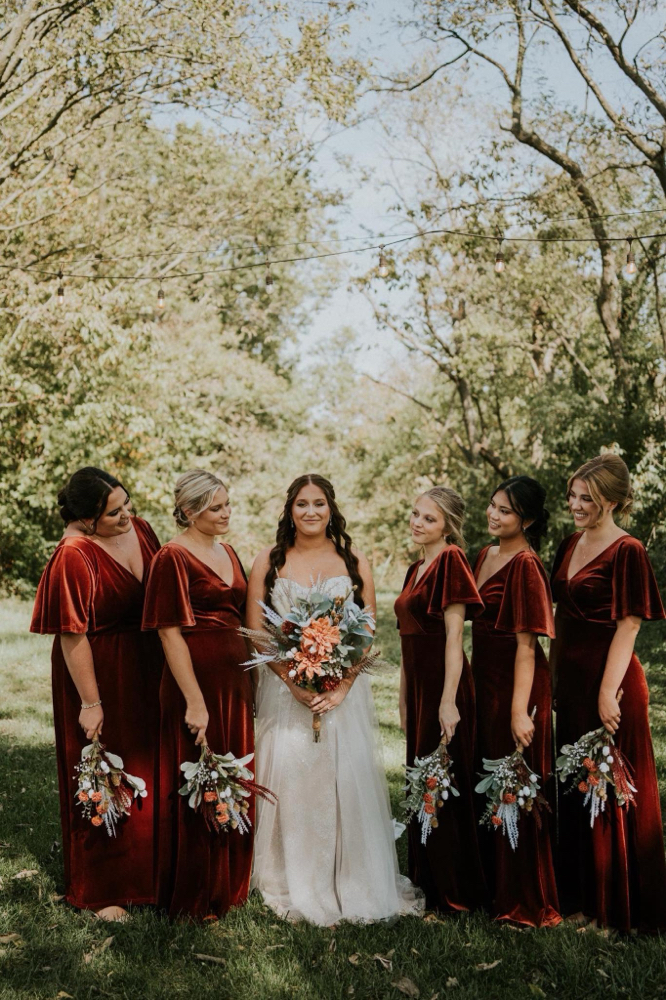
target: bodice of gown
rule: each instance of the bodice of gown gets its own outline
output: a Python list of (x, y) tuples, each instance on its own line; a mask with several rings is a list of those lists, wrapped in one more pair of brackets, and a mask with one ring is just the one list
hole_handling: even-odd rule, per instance
[(333, 598), (341, 596), (349, 595), (345, 603), (353, 603), (353, 595), (351, 578), (347, 575), (341, 575), (315, 581), (311, 586), (306, 587), (294, 580), (284, 577), (277, 578), (271, 592), (271, 602), (274, 609), (283, 616), (288, 613), (293, 606), (296, 599), (305, 595), (311, 590), (315, 590)]

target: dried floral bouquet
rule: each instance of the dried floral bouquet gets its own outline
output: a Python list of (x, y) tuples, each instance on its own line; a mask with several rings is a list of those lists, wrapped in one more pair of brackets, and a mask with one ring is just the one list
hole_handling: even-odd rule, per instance
[(612, 734), (603, 727), (587, 733), (573, 744), (564, 745), (556, 762), (556, 772), (561, 783), (571, 782), (570, 792), (576, 789), (584, 795), (584, 806), (589, 806), (591, 828), (600, 813), (605, 811), (610, 789), (614, 790), (617, 805), (621, 807), (635, 806), (637, 790), (632, 783), (631, 768), (614, 741)]
[(185, 783), (179, 790), (179, 795), (188, 797), (188, 806), (201, 813), (208, 828), (218, 832), (238, 829), (241, 834), (250, 831), (251, 825), (249, 818), (250, 796), (254, 794), (274, 803), (278, 800), (269, 789), (254, 782), (254, 774), (245, 766), (253, 759), (254, 753), (238, 759), (231, 753), (220, 755), (213, 752), (205, 740), (202, 744), (199, 760), (195, 762), (188, 761), (181, 763), (180, 768), (186, 778)]
[(518, 845), (519, 833), (518, 822), (522, 814), (530, 814), (539, 828), (541, 824), (541, 809), (551, 810), (547, 800), (540, 791), (539, 776), (528, 767), (524, 759), (522, 746), (518, 746), (513, 753), (497, 760), (483, 759), (484, 770), (488, 772), (476, 786), (476, 792), (487, 795), (487, 804), (480, 823), (503, 831), (504, 835), (508, 836), (511, 847), (515, 852)]
[(416, 817), (421, 826), (421, 843), (425, 844), (432, 830), (438, 827), (439, 823), (437, 815), (450, 795), (460, 797), (452, 770), (453, 763), (443, 738), (436, 750), (424, 758), (416, 757), (412, 767), (406, 767), (406, 785), (407, 797), (401, 805), (406, 814), (406, 823)]
[[(241, 633), (250, 638), (262, 651), (255, 650), (253, 658), (244, 665), (256, 666), (260, 664), (277, 663), (284, 667), (283, 677), (291, 679), (297, 686), (316, 693), (334, 690), (347, 677), (369, 669), (378, 658), (380, 654), (364, 652), (371, 643), (375, 623), (374, 616), (369, 612), (348, 601), (351, 591), (342, 596), (332, 597), (317, 589), (318, 583), (297, 599), (284, 617), (261, 601), (264, 619), (263, 630), (240, 629)], [(314, 713), (312, 723), (314, 743), (320, 741), (321, 715)]]
[(134, 799), (138, 797), (145, 798), (148, 794), (145, 781), (126, 772), (122, 758), (106, 750), (97, 737), (93, 737), (93, 742), (82, 749), (80, 762), (75, 768), (76, 773), (74, 777), (78, 784), (75, 797), (82, 809), (84, 817), (95, 826), (104, 825), (109, 836), (116, 836), (116, 824), (124, 816), (129, 816)]

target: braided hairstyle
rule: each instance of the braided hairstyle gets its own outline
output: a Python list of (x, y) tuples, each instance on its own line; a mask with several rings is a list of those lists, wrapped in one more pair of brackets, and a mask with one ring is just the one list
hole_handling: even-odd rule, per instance
[(275, 544), (269, 555), (269, 567), (264, 580), (265, 600), (269, 600), (272, 589), (280, 570), (285, 564), (288, 551), (294, 546), (296, 534), (292, 516), (292, 509), (299, 493), (306, 485), (313, 485), (322, 491), (329, 506), (331, 518), (325, 534), (333, 541), (337, 552), (343, 559), (354, 588), (354, 602), (361, 607), (365, 606), (362, 595), (363, 583), (358, 566), (358, 560), (352, 550), (352, 540), (346, 529), (346, 522), (335, 500), (335, 491), (329, 480), (316, 474), (310, 474), (297, 477), (288, 488), (285, 504), (279, 518)]
[(499, 484), (493, 492), (492, 497), (501, 490), (505, 492), (515, 513), (520, 517), (523, 522), (530, 520), (529, 526), (524, 526), (522, 530), (527, 540), (535, 551), (539, 550), (541, 539), (546, 535), (550, 513), (545, 507), (546, 490), (539, 482), (525, 475), (511, 477)]

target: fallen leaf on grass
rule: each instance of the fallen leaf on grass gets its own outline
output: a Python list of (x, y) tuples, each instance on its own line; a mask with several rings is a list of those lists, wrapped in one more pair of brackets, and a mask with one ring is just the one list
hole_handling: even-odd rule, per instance
[(226, 960), (217, 956), (215, 956), (199, 953), (194, 953), (193, 957), (199, 960), (204, 961), (222, 965), (226, 964)]
[(610, 979), (610, 977), (604, 970), (600, 968), (596, 970), (597, 974), (601, 976), (606, 979)]
[(276, 945), (271, 945), (266, 947), (265, 950), (268, 951), (285, 948), (287, 946), (283, 944), (274, 944)]
[(21, 879), (31, 878), (35, 875), (39, 874), (39, 871), (35, 869), (29, 870), (23, 870), (15, 874), (12, 878), (16, 880)]
[(393, 982), (392, 986), (407, 996), (417, 998), (420, 996), (420, 990), (412, 980), (404, 976)]
[(382, 955), (378, 953), (373, 956), (373, 960), (376, 960), (382, 967), (388, 971), (392, 971), (392, 957), (395, 952), (395, 949), (391, 949), (386, 955)]
[(360, 957), (359, 954), (355, 953), (348, 957), (348, 961), (353, 965), (355, 966), (359, 964)]
[(534, 996), (542, 998), (547, 996), (546, 993), (536, 984), (532, 983), (528, 985), (531, 992)]
[(335, 952), (337, 947), (336, 938), (332, 937), (329, 943), (329, 944), (328, 948), (329, 952)]
[(451, 988), (458, 987), (459, 983), (456, 977), (451, 977), (451, 976), (447, 978), (446, 984), (446, 988)]
[(10, 933), (8, 934), (0, 935), (0, 945), (7, 944), (11, 942), (20, 940), (20, 934), (16, 933)]
[(56, 995), (57, 998), (68, 998), (68, 1000), (73, 1000), (72, 995), (71, 995), (64, 991), (59, 991)]
[(476, 964), (476, 969), (482, 971), (487, 971), (492, 969), (496, 967), (501, 964), (502, 960), (496, 960), (488, 964), (484, 962)]
[(110, 947), (114, 940), (114, 936), (109, 936), (100, 944), (96, 946), (89, 952), (84, 954), (83, 959), (85, 964), (90, 964), (94, 959), (100, 955)]
[(423, 918), (424, 922), (431, 923), (443, 923), (443, 921), (438, 918), (434, 913), (429, 913)]
[(51, 901), (56, 902), (60, 902), (66, 897), (63, 895), (52, 894), (50, 897)]

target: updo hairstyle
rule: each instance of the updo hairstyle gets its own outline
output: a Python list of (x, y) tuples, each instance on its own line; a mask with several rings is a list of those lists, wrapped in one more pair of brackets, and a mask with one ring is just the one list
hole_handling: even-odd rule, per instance
[(463, 533), (463, 523), (465, 511), (465, 502), (457, 492), (447, 486), (437, 485), (425, 491), (421, 496), (429, 497), (437, 506), (445, 518), (445, 536), (447, 540), (463, 549), (465, 548), (465, 541)]
[(60, 508), (60, 515), (66, 524), (76, 521), (93, 519), (91, 533), (95, 532), (98, 520), (104, 512), (110, 493), (119, 486), (129, 495), (118, 479), (103, 470), (93, 467), (85, 467), (75, 471), (56, 497)]
[(585, 480), (589, 494), (601, 513), (603, 501), (615, 503), (613, 515), (618, 524), (625, 528), (629, 525), (634, 498), (629, 471), (626, 464), (617, 454), (605, 453), (588, 461), (576, 470), (567, 482), (567, 497), (570, 493), (575, 479)]
[(174, 493), (175, 506), (173, 511), (173, 515), (178, 525), (185, 528), (190, 526), (191, 520), (184, 512), (188, 510), (197, 516), (212, 505), (217, 490), (221, 488), (227, 489), (226, 485), (218, 477), (204, 470), (198, 469), (192, 469), (181, 475), (175, 484)]
[[(523, 520), (523, 533), (534, 550), (539, 551), (541, 540), (546, 534), (550, 513), (545, 507), (546, 492), (543, 486), (536, 480), (524, 475), (510, 477), (498, 485), (493, 492), (492, 497), (501, 490), (505, 492), (515, 513)], [(528, 521), (532, 522), (528, 526), (524, 523)]]

